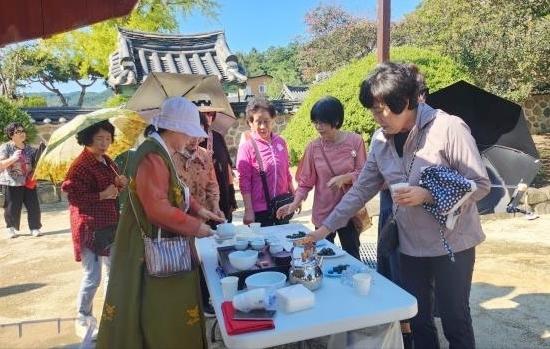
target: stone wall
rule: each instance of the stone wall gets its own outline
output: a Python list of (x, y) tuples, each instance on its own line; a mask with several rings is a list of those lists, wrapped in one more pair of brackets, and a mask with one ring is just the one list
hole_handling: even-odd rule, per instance
[[(236, 122), (228, 131), (225, 137), (226, 142), (230, 153), (233, 160), (235, 160), (236, 155), (241, 136), (242, 133), (250, 130), (245, 117), (239, 117)], [(282, 114), (276, 116), (275, 121), (274, 132), (278, 134), (282, 133), (289, 121), (292, 116), (291, 114)]]
[(550, 132), (550, 93), (546, 94), (538, 94), (528, 97), (522, 105), (526, 119), (527, 119), (531, 134), (537, 134), (546, 133)]
[(522, 203), (528, 205), (530, 210), (538, 214), (550, 214), (550, 185), (542, 188), (528, 188), (526, 193), (522, 199)]

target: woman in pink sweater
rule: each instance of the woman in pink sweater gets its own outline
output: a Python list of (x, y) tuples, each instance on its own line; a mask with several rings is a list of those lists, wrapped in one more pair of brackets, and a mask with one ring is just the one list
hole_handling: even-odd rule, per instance
[(250, 138), (239, 147), (237, 158), (237, 167), (239, 174), (239, 184), (244, 203), (245, 211), (243, 219), (244, 224), (259, 222), (263, 226), (270, 226), (275, 224), (273, 215), (269, 204), (266, 200), (260, 173), (260, 166), (257, 161), (256, 146), (267, 178), (267, 185), (270, 199), (282, 194), (294, 192), (291, 175), (289, 169), (289, 156), (286, 142), (279, 136), (272, 132), (276, 115), (274, 107), (266, 100), (262, 98), (255, 98), (248, 103), (246, 110), (246, 116), (251, 129)]
[[(320, 137), (309, 143), (296, 173), (296, 178), (298, 185), (293, 202), (280, 208), (277, 213), (278, 216), (284, 216), (295, 211), (306, 198), (310, 190), (314, 188), (314, 199), (312, 211), (312, 222), (316, 227), (320, 227), (325, 219), (339, 202), (358, 176), (366, 160), (366, 154), (364, 142), (361, 136), (357, 134), (340, 130), (344, 117), (344, 107), (338, 99), (328, 96), (317, 101), (312, 108), (310, 116), (312, 122)], [(345, 227), (337, 230), (343, 249), (359, 260), (359, 233), (350, 221)], [(327, 239), (333, 242), (336, 232), (332, 232)]]

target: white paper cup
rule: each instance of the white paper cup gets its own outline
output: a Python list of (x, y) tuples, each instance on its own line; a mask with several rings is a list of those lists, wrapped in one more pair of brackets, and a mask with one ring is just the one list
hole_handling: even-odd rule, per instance
[(354, 287), (358, 294), (363, 295), (368, 295), (370, 289), (372, 277), (369, 273), (358, 273), (352, 276)]
[(260, 233), (261, 223), (250, 223), (249, 226), (251, 228), (252, 232), (256, 234)]
[(232, 300), (236, 293), (237, 293), (238, 287), (238, 277), (234, 276), (227, 276), (229, 277), (225, 277), (220, 280), (222, 289), (223, 297), (225, 301), (227, 301)]
[(390, 185), (390, 190), (392, 194), (395, 194), (395, 191), (400, 189), (405, 188), (410, 186), (409, 183), (403, 182), (399, 183), (395, 183)]

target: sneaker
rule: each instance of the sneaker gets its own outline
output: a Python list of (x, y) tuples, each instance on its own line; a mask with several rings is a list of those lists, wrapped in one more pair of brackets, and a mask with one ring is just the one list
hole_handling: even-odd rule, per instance
[(203, 306), (203, 313), (205, 318), (211, 318), (215, 317), (215, 312), (211, 304), (208, 304)]
[(33, 229), (32, 231), (31, 229), (31, 234), (33, 237), (37, 237), (42, 236), (42, 235), (41, 231), (37, 229)]
[(85, 338), (86, 333), (88, 329), (88, 324), (87, 317), (85, 316), (78, 316), (76, 320), (75, 321), (75, 332), (76, 334), (81, 340)]
[(17, 237), (18, 233), (16, 229), (13, 227), (9, 227), (11, 228), (7, 228), (7, 232), (8, 238), (12, 239), (13, 238)]

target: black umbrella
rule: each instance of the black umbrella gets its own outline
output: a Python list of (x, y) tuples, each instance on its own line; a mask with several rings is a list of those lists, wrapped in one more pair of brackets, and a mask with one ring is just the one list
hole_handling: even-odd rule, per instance
[(520, 182), (528, 185), (532, 182), (540, 168), (541, 164), (539, 160), (521, 151), (506, 147), (496, 145), (488, 148), (481, 153), (482, 160), (486, 166), (491, 182), (492, 186), (490, 193), (478, 203), (478, 209), (481, 214), (502, 212), (506, 212), (507, 208), (511, 201)]
[(499, 145), (519, 150), (536, 158), (539, 156), (529, 131), (521, 106), (515, 103), (488, 92), (464, 81), (458, 81), (427, 96), (427, 103), (434, 108), (441, 109), (450, 114), (461, 117), (469, 126), (481, 152), (492, 145)]
[(468, 125), (476, 142), (488, 171), (493, 186), (488, 196), (478, 203), (479, 213), (505, 212), (515, 190), (520, 182), (530, 185), (536, 174), (540, 165), (537, 160), (539, 155), (529, 131), (521, 106), (515, 103), (488, 92), (464, 81), (460, 81), (428, 95), (426, 103), (431, 106), (462, 118)]

